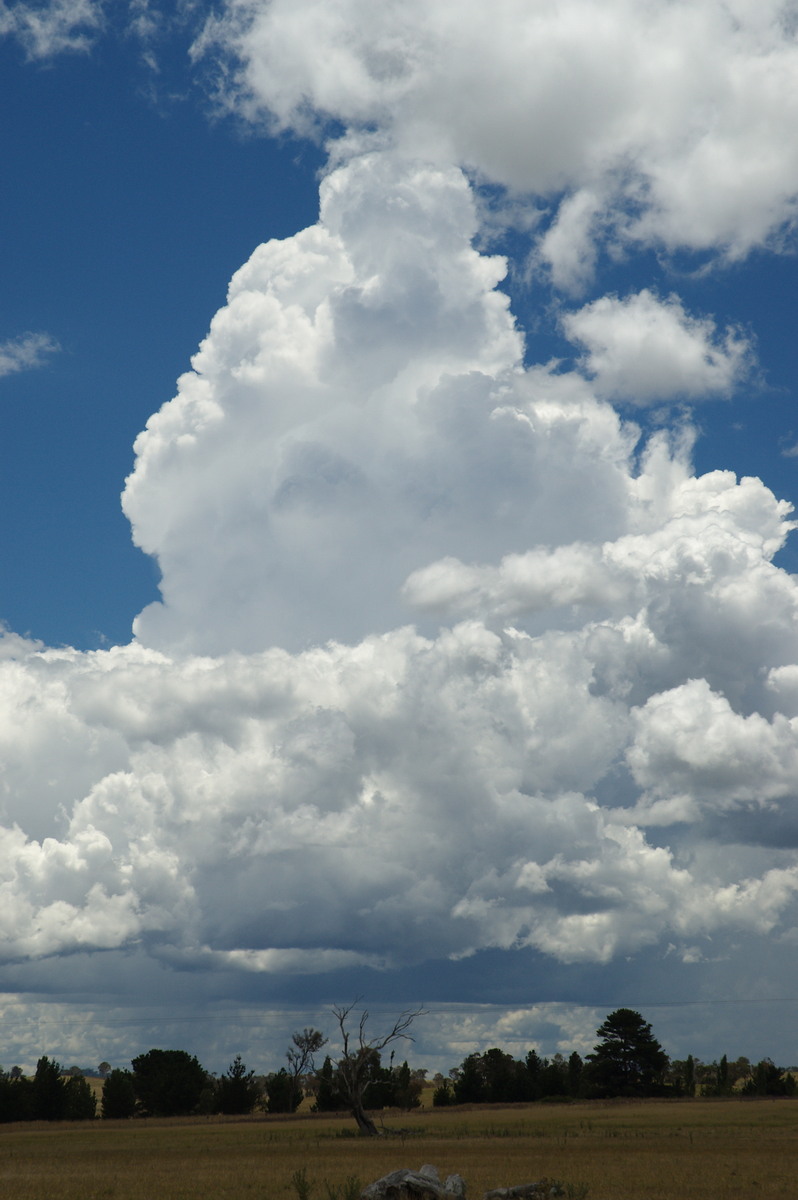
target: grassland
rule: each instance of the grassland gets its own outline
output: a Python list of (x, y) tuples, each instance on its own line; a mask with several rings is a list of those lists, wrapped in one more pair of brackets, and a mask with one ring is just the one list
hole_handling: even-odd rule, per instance
[(160, 1120), (0, 1126), (0, 1196), (9, 1200), (297, 1200), (290, 1176), (303, 1166), (314, 1187), (311, 1200), (328, 1200), (325, 1182), (335, 1189), (355, 1174), (365, 1184), (398, 1167), (434, 1163), (443, 1174), (457, 1172), (466, 1178), (470, 1200), (480, 1200), (484, 1189), (546, 1177), (589, 1186), (588, 1200), (794, 1200), (798, 1195), (798, 1100), (745, 1101), (614, 1102), (427, 1111), (385, 1117), (386, 1136), (377, 1140), (354, 1138), (351, 1120), (327, 1117)]

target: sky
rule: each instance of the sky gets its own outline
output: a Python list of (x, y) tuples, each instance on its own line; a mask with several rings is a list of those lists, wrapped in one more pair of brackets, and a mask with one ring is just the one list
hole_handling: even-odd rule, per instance
[(2, 417), (0, 647), (0, 1062), (32, 1067), (41, 1052), (78, 1065), (121, 1064), (152, 1046), (187, 1049), (218, 1072), (239, 1052), (256, 1071), (278, 1068), (293, 1030), (312, 1023), (333, 1035), (330, 1007), (362, 998), (377, 1034), (402, 1009), (422, 1006), (411, 1061), (445, 1071), (473, 1050), (589, 1052), (602, 1017), (619, 1005), (641, 1010), (670, 1055), (798, 1061), (798, 593), (793, 505), (798, 503), (798, 262), (798, 5), (777, 0), (493, 0), (217, 0), (163, 5), (142, 0), (5, 1), (0, 3), (0, 413)]

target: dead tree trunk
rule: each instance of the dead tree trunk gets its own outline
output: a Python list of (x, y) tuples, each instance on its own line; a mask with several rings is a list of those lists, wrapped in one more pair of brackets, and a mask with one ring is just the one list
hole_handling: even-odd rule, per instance
[(408, 1030), (417, 1016), (424, 1014), (424, 1009), (407, 1010), (398, 1017), (387, 1034), (368, 1039), (366, 1035), (368, 1012), (364, 1009), (360, 1015), (357, 1033), (354, 1037), (346, 1025), (356, 1005), (357, 1000), (348, 1006), (332, 1008), (339, 1025), (343, 1046), (342, 1053), (336, 1063), (336, 1079), (338, 1090), (349, 1108), (361, 1133), (366, 1136), (378, 1136), (379, 1131), (365, 1110), (365, 1098), (375, 1062), (379, 1063), (379, 1055), (386, 1045), (398, 1039), (413, 1040)]
[(358, 1127), (360, 1133), (365, 1136), (378, 1136), (379, 1132), (374, 1122), (365, 1110), (361, 1104), (352, 1107), (352, 1114)]

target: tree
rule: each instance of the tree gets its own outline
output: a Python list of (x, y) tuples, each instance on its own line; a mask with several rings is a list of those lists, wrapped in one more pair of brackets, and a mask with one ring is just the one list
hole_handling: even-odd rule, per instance
[(43, 1055), (38, 1061), (32, 1089), (32, 1114), (34, 1120), (61, 1120), (65, 1117), (66, 1103), (65, 1081), (61, 1078), (61, 1064)]
[(251, 1112), (260, 1098), (261, 1090), (255, 1079), (255, 1071), (248, 1071), (238, 1054), (225, 1074), (219, 1078), (217, 1085), (217, 1108), (220, 1113), (231, 1115), (238, 1115)]
[(336, 1072), (329, 1054), (316, 1074), (315, 1089), (315, 1101), (312, 1107), (313, 1112), (332, 1112), (345, 1111), (347, 1106), (336, 1085)]
[(392, 1082), (392, 1106), (408, 1111), (420, 1107), (426, 1072), (425, 1070), (411, 1070), (406, 1059), (400, 1066), (391, 1070)]
[(21, 1071), (18, 1075), (14, 1075), (14, 1068), (8, 1073), (0, 1071), (0, 1123), (31, 1120), (33, 1115), (33, 1081), (23, 1077)]
[(98, 1073), (102, 1079), (106, 1079), (111, 1071), (111, 1065), (106, 1061), (104, 1061), (99, 1064), (98, 1069)]
[(717, 1095), (724, 1096), (730, 1094), (731, 1088), (727, 1056), (724, 1053), (718, 1066), (717, 1077)]
[(284, 1066), (277, 1071), (266, 1076), (267, 1109), (268, 1113), (294, 1113), (301, 1100), (299, 1093), (294, 1089), (292, 1077)]
[(126, 1070), (112, 1069), (106, 1076), (103, 1084), (101, 1104), (101, 1111), (103, 1119), (127, 1119), (135, 1116), (136, 1106), (136, 1095), (132, 1073)]
[(674, 1094), (678, 1096), (695, 1097), (696, 1089), (699, 1075), (703, 1066), (700, 1060), (695, 1059), (693, 1055), (688, 1055), (687, 1060), (672, 1060), (669, 1066), (666, 1079), (667, 1084)]
[(556, 1053), (551, 1060), (543, 1059), (540, 1077), (541, 1095), (545, 1097), (561, 1097), (568, 1094), (568, 1066), (561, 1053)]
[(650, 1024), (644, 1021), (641, 1015), (633, 1010), (621, 1008), (608, 1015), (596, 1033), (601, 1039), (588, 1058), (587, 1074), (595, 1094), (606, 1096), (640, 1096), (654, 1094), (662, 1085), (663, 1076), (669, 1061), (660, 1044), (653, 1035)]
[(529, 1097), (532, 1100), (540, 1099), (542, 1095), (542, 1073), (545, 1060), (541, 1060), (536, 1051), (532, 1049), (527, 1054), (525, 1061), (525, 1067), (527, 1074)]
[(462, 1062), (454, 1084), (453, 1097), (455, 1103), (508, 1103), (524, 1101), (536, 1098), (534, 1081), (527, 1068), (527, 1064), (515, 1060), (510, 1054), (494, 1047), (481, 1054), (473, 1053)]
[(65, 1081), (65, 1106), (64, 1115), (66, 1120), (93, 1120), (96, 1115), (96, 1097), (87, 1079), (82, 1074), (78, 1076), (72, 1076)]
[(362, 1134), (369, 1136), (377, 1136), (378, 1132), (374, 1123), (365, 1110), (366, 1093), (373, 1080), (375, 1054), (379, 1065), (379, 1054), (388, 1044), (401, 1039), (413, 1041), (408, 1031), (415, 1020), (426, 1011), (422, 1008), (402, 1011), (387, 1033), (369, 1038), (366, 1032), (369, 1015), (367, 1010), (361, 1010), (355, 1034), (350, 1031), (348, 1025), (358, 1001), (346, 1006), (335, 1006), (332, 1011), (338, 1023), (342, 1040), (342, 1051), (335, 1064), (335, 1085)]
[(783, 1096), (793, 1096), (796, 1091), (796, 1082), (791, 1073), (775, 1065), (771, 1059), (767, 1058), (757, 1063), (742, 1090), (742, 1094), (748, 1096), (758, 1095)]
[(301, 1101), (301, 1086), (302, 1076), (315, 1071), (315, 1056), (326, 1044), (327, 1040), (320, 1031), (307, 1027), (301, 1031), (295, 1031), (292, 1036), (292, 1044), (285, 1055), (289, 1063), (290, 1089), (290, 1102), (292, 1106), (288, 1111), (294, 1112)]
[(577, 1051), (573, 1051), (569, 1057), (567, 1064), (567, 1087), (569, 1096), (576, 1098), (581, 1095), (584, 1066), (583, 1060)]
[(206, 1085), (206, 1073), (196, 1058), (184, 1051), (154, 1049), (132, 1060), (134, 1090), (141, 1109), (146, 1115), (161, 1116), (188, 1115), (197, 1108), (203, 1090)]
[(487, 1096), (487, 1089), (481, 1062), (481, 1056), (476, 1052), (467, 1056), (463, 1061), (454, 1082), (453, 1091), (453, 1102), (457, 1104), (466, 1104), (485, 1103)]

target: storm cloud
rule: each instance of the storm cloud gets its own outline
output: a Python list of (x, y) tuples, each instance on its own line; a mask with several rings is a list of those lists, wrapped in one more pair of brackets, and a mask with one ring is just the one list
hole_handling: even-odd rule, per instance
[[(58, 977), (95, 954), (134, 956), (148, 971), (225, 978), (231, 996), (257, 978), (350, 980), (404, 973), (402, 987), (436, 1000), (436, 970), (492, 951), (595, 973), (639, 955), (641, 977), (667, 960), (674, 979), (705, 961), (732, 963), (741, 995), (772, 973), (798, 930), (798, 585), (775, 561), (793, 527), (791, 508), (757, 478), (694, 471), (692, 423), (676, 406), (654, 433), (634, 421), (639, 408), (734, 395), (756, 366), (752, 336), (648, 289), (581, 302), (580, 290), (609, 254), (691, 251), (721, 262), (783, 243), (795, 217), (798, 53), (788, 4), (633, 3), (400, 3), (229, 0), (196, 37), (194, 58), (217, 66), (216, 102), (250, 124), (330, 139), (317, 224), (259, 247), (239, 270), (177, 390), (140, 433), (122, 501), (136, 543), (161, 569), (161, 599), (138, 615), (131, 644), (92, 652), (45, 647), (7, 630), (0, 643), (1, 955), (33, 992), (40, 960)], [(573, 364), (531, 362), (502, 285), (509, 263), (483, 247), (481, 187), (502, 187), (503, 204), (527, 208), (533, 267), (560, 290), (560, 328), (573, 345)], [(504, 1035), (537, 1037), (550, 1016), (509, 1008)], [(483, 1037), (484, 1026), (455, 1018), (443, 1043), (466, 1052)], [(580, 1046), (584, 1027), (559, 1009), (555, 1018)]]

